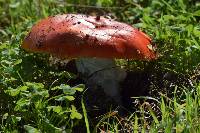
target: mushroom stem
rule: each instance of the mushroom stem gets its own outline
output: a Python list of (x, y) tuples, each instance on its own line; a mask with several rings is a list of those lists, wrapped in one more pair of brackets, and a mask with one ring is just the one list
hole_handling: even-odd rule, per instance
[(116, 65), (114, 59), (95, 58), (80, 58), (76, 60), (76, 66), (78, 71), (83, 77), (86, 82), (87, 85), (91, 87), (98, 86), (103, 89), (106, 95), (109, 96), (115, 100), (115, 101), (118, 105), (122, 105), (121, 97), (120, 92), (120, 82), (124, 81), (124, 80), (126, 76), (126, 71)]

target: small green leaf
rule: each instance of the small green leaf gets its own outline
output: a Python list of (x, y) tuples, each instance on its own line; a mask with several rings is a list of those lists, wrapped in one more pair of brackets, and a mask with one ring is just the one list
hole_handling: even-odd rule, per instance
[(73, 101), (75, 98), (72, 96), (61, 96), (57, 98), (54, 99), (57, 101), (62, 101), (66, 100)]
[(175, 20), (175, 17), (172, 15), (164, 15), (163, 17), (164, 21)]
[(84, 84), (80, 84), (71, 88), (75, 89), (77, 91), (82, 92), (85, 87), (85, 85)]
[(16, 7), (20, 6), (20, 2), (16, 2), (16, 3), (9, 4), (9, 7), (12, 8), (18, 8)]
[(55, 106), (50, 106), (46, 107), (48, 110), (48, 112), (52, 110)]
[(44, 90), (35, 92), (34, 91), (35, 95), (36, 95), (44, 97), (49, 97), (49, 95), (48, 90)]
[(21, 86), (16, 88), (21, 91), (25, 91), (29, 88), (26, 86)]
[(63, 115), (61, 114), (65, 113), (63, 110), (62, 106), (48, 106), (47, 108), (49, 113), (52, 109), (52, 111), (59, 114), (59, 115)]
[(15, 117), (17, 121), (21, 121), (21, 117)]
[(71, 116), (70, 114), (71, 119), (82, 119), (82, 115), (79, 113), (78, 112), (76, 109), (77, 108), (73, 105), (71, 105), (72, 109), (71, 107)]
[(22, 99), (18, 100), (14, 109), (16, 111), (20, 111), (18, 110), (25, 111), (26, 111), (25, 107), (29, 105), (30, 105), (30, 100), (24, 98), (20, 98)]
[(5, 67), (8, 65), (11, 65), (13, 63), (10, 61), (6, 60), (2, 60), (1, 63), (2, 66)]
[(200, 10), (198, 10), (194, 12), (193, 15), (196, 16), (200, 16)]
[(60, 86), (65, 94), (74, 95), (76, 91), (73, 89), (68, 85), (61, 84)]
[(37, 129), (29, 125), (24, 125), (24, 129), (29, 133), (39, 133), (41, 132)]
[[(7, 44), (3, 43), (2, 45), (0, 42), (0, 50), (4, 49), (8, 47)], [(0, 33), (2, 31), (0, 28)]]
[(55, 106), (55, 108), (53, 108), (53, 111), (57, 113), (63, 112), (62, 111), (62, 107), (60, 106)]
[(84, 91), (83, 90), (83, 88), (73, 88), (76, 90), (80, 92)]
[(58, 113), (62, 112), (62, 107), (60, 106), (49, 106), (47, 107), (48, 111), (54, 110), (52, 111)]
[(193, 31), (194, 35), (197, 37), (199, 37), (200, 35), (200, 31), (196, 26)]
[(3, 115), (3, 119), (7, 119), (8, 115), (8, 113), (6, 113)]
[(52, 88), (50, 89), (52, 90), (57, 90), (61, 89), (60, 86), (56, 86)]
[(51, 123), (50, 122), (49, 120), (47, 120), (43, 121), (43, 123), (41, 125), (45, 130), (46, 133), (61, 133), (62, 131), (62, 129), (57, 127)]
[(65, 96), (66, 99), (70, 101), (74, 101), (72, 100), (76, 99), (72, 96)]
[(10, 87), (9, 86), (8, 90), (3, 91), (11, 96), (17, 96), (20, 92), (20, 90), (18, 89), (14, 89)]
[(14, 115), (10, 115), (10, 119), (12, 119), (12, 122), (16, 124), (21, 121), (21, 117), (18, 117)]
[(20, 64), (22, 61), (22, 59), (20, 59), (16, 60), (13, 64), (14, 66)]
[(25, 85), (32, 89), (37, 90), (43, 89), (44, 87), (45, 86), (41, 83), (29, 82), (24, 83), (27, 84)]
[(54, 99), (57, 101), (64, 101), (66, 98), (64, 96), (62, 96)]

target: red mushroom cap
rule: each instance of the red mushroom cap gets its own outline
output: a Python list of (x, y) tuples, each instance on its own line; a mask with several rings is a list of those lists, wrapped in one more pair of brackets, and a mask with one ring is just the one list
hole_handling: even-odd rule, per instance
[(84, 15), (66, 14), (64, 15), (58, 15), (44, 19), (39, 22), (34, 26), (32, 28), (30, 33), (26, 37), (23, 42), (22, 47), (27, 50), (38, 52), (43, 52), (52, 54), (56, 55), (60, 57), (68, 58), (87, 57), (112, 58), (140, 59), (145, 59), (149, 60), (157, 58), (156, 57), (155, 51), (152, 49), (151, 40), (146, 34), (131, 26), (126, 24), (102, 17), (97, 17)]

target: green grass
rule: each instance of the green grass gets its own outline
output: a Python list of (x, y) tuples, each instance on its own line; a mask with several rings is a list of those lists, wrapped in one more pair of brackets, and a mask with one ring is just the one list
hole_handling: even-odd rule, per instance
[[(199, 82), (200, 46), (200, 3), (193, 0), (126, 0), (122, 1), (112, 0), (88, 0), (84, 1), (78, 0), (62, 0), (58, 1), (50, 0), (0, 0), (0, 99), (0, 131), (7, 132), (20, 132), (24, 131), (33, 132), (60, 132), (64, 130), (67, 132), (73, 132), (76, 128), (80, 131), (98, 131), (102, 130), (107, 131), (117, 132), (121, 130), (127, 131), (142, 132), (148, 131), (153, 132), (196, 132), (200, 132), (200, 86)], [(109, 15), (108, 13), (119, 20), (130, 24), (144, 31), (152, 37), (155, 44), (157, 44), (159, 56), (158, 60), (153, 62), (135, 61), (128, 62), (125, 60), (120, 61), (118, 65), (123, 65), (132, 72), (137, 69), (141, 71), (149, 69), (151, 71), (179, 75), (174, 80), (174, 84), (168, 85), (170, 82), (160, 78), (155, 73), (151, 89), (152, 94), (151, 97), (146, 97), (132, 98), (139, 100), (143, 99), (143, 103), (139, 104), (136, 110), (125, 119), (120, 119), (115, 112), (109, 112), (99, 117), (99, 121), (94, 124), (87, 113), (87, 107), (84, 102), (79, 97), (84, 86), (78, 86), (72, 87), (68, 86), (68, 81), (76, 76), (64, 71), (57, 69), (55, 65), (51, 66), (48, 60), (48, 55), (34, 54), (25, 52), (20, 48), (21, 42), (32, 26), (39, 20), (50, 15), (54, 15), (60, 13), (83, 13)], [(164, 80), (161, 87), (156, 85), (160, 80)], [(155, 111), (154, 107), (152, 103), (156, 105), (159, 111)]]

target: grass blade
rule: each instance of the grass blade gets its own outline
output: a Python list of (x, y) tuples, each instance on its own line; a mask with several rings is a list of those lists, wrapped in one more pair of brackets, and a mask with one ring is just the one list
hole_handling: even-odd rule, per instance
[[(84, 103), (84, 99), (82, 95), (81, 102), (81, 103), (83, 111), (84, 118), (86, 126), (87, 132), (88, 133), (90, 133), (89, 121), (88, 120), (86, 108)], [(83, 94), (83, 96), (85, 92), (84, 90)]]

